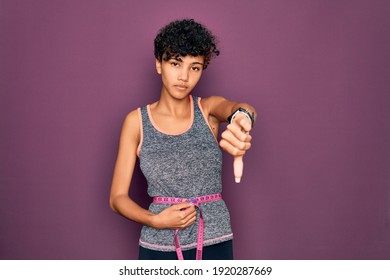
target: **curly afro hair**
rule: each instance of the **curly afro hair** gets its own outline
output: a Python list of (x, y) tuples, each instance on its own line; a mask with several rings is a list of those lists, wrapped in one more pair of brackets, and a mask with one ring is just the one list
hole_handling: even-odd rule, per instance
[(216, 43), (216, 39), (208, 29), (202, 25), (196, 22), (192, 19), (183, 19), (174, 21), (162, 28), (157, 35), (154, 41), (154, 53), (156, 58), (160, 61), (164, 60), (167, 61), (173, 57), (184, 56), (188, 55), (195, 56), (204, 56), (204, 64), (203, 68), (206, 69), (211, 60), (214, 56), (218, 56), (220, 52), (217, 48)]

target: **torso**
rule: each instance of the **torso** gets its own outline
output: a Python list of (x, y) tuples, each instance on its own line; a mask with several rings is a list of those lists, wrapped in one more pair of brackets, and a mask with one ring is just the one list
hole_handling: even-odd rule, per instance
[[(191, 111), (182, 121), (180, 127), (166, 125), (162, 123), (170, 120), (169, 116), (160, 115), (153, 105), (141, 108), (143, 137), (140, 147), (140, 167), (148, 183), (148, 194), (152, 197), (165, 197), (192, 198), (221, 193), (222, 189), (222, 154), (217, 142), (206, 120), (210, 120), (210, 116), (206, 114), (198, 104), (199, 98), (191, 99)], [(206, 246), (226, 241), (232, 238), (229, 213), (223, 200), (212, 202), (200, 205), (205, 222), (204, 241)], [(174, 251), (175, 249), (173, 242), (174, 230), (158, 230), (144, 226), (141, 233), (140, 245), (153, 250)], [(184, 248), (188, 249), (196, 247), (198, 221), (191, 226), (179, 232), (180, 241)], [(170, 205), (152, 203), (149, 208), (152, 213), (159, 213)]]

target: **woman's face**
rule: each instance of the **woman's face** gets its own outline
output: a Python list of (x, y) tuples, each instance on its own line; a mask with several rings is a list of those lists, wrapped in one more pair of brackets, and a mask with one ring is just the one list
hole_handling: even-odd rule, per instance
[(204, 60), (203, 56), (181, 56), (173, 57), (165, 62), (164, 57), (163, 57), (162, 61), (156, 60), (156, 67), (158, 74), (160, 74), (162, 78), (163, 88), (163, 92), (167, 93), (172, 96), (176, 98), (181, 99), (188, 96), (200, 79), (203, 71)]

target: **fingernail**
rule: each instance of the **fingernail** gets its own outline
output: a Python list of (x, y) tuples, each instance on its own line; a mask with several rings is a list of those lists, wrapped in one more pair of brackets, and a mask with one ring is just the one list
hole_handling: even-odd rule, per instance
[(193, 199), (189, 201), (190, 205), (191, 203), (192, 205), (197, 203), (197, 200), (195, 199)]

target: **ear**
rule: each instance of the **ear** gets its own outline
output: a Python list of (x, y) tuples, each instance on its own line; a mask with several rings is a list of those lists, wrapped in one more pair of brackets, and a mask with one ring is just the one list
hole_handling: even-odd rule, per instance
[(162, 71), (161, 73), (161, 69), (162, 67), (161, 66), (162, 62), (157, 59), (156, 60), (156, 69), (158, 74), (161, 75)]

